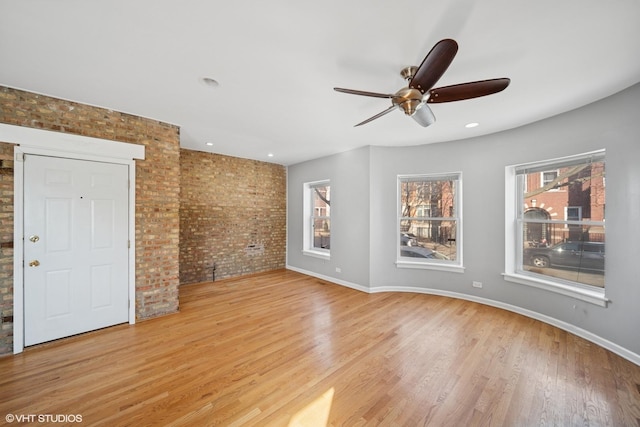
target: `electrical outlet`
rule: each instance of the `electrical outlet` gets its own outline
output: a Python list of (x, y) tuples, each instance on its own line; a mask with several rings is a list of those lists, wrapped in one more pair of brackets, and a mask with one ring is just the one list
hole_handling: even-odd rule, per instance
[(336, 267), (335, 270), (337, 273), (341, 273), (341, 269), (340, 267)]
[(482, 288), (483, 286), (482, 282), (477, 281), (473, 281), (472, 284), (473, 287), (476, 288)]

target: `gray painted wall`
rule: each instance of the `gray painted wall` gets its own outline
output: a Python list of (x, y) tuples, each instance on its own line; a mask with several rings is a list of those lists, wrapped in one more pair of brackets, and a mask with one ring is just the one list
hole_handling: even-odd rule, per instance
[[(287, 258), (288, 266), (355, 284), (369, 286), (369, 249), (370, 245), (369, 214), (370, 199), (369, 194), (369, 146), (331, 156), (298, 164), (288, 169), (288, 207), (287, 215), (288, 221)], [(331, 191), (331, 257), (329, 261), (302, 254), (303, 244), (303, 183), (330, 179)], [(340, 273), (336, 273), (336, 268), (342, 269)]]
[[(407, 147), (369, 147), (290, 166), (288, 172), (288, 266), (364, 290), (416, 288), (461, 294), (519, 308), (579, 329), (632, 353), (636, 356), (640, 354), (640, 161), (640, 83), (627, 90), (588, 106), (539, 122), (497, 134), (444, 143)], [(606, 149), (607, 173), (607, 248), (606, 295), (612, 302), (605, 308), (547, 291), (509, 282), (503, 279), (505, 252), (505, 231), (504, 172), (508, 165), (555, 158), (601, 149)], [(396, 268), (396, 199), (398, 174), (453, 172), (463, 172), (463, 247), (464, 273)], [(325, 261), (302, 255), (302, 183), (321, 179), (332, 179), (332, 237), (331, 260)], [(482, 281), (483, 289), (472, 288), (471, 281)], [(342, 273), (336, 273), (335, 267), (342, 267)]]

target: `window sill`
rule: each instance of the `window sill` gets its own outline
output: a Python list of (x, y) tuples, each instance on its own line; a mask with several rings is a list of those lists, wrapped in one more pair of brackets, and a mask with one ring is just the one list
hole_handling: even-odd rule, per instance
[(304, 255), (313, 257), (326, 260), (330, 260), (330, 252), (326, 252), (307, 250), (303, 250), (302, 252)]
[(459, 273), (464, 273), (465, 268), (459, 265), (418, 262), (396, 261), (396, 268), (413, 269), (418, 269), (435, 270), (452, 272)]
[(560, 294), (584, 301), (596, 305), (603, 307), (607, 307), (608, 299), (606, 298), (604, 290), (594, 289), (593, 290), (580, 288), (579, 287), (548, 280), (540, 279), (520, 274), (512, 273), (503, 273), (503, 277), (507, 281), (537, 288)]

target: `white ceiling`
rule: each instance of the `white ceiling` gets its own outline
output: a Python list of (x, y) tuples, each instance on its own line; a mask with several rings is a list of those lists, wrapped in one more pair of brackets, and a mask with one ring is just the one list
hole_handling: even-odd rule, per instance
[[(367, 145), (412, 145), (462, 139), (512, 128), (567, 111), (613, 94), (640, 81), (640, 0), (527, 0), (334, 0), (312, 1), (290, 0), (253, 1), (191, 0), (0, 0), (0, 84), (169, 122), (181, 126), (181, 147), (278, 163), (287, 165)], [(356, 129), (353, 125), (389, 107), (391, 101), (333, 92), (334, 86), (391, 94), (406, 85), (398, 72), (407, 65), (418, 65), (434, 44), (442, 38), (454, 38), (459, 44), (458, 56), (436, 86), (500, 77), (511, 77), (511, 85), (501, 93), (477, 99), (430, 105), (438, 121), (425, 129), (398, 110)], [(219, 81), (215, 89), (203, 83), (203, 76)], [(469, 130), (463, 125), (477, 121), (481, 125)]]

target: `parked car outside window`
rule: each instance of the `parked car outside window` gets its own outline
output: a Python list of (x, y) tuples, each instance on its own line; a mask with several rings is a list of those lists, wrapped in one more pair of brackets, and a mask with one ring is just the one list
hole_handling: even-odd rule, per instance
[(400, 236), (400, 240), (401, 246), (419, 246), (417, 238), (414, 234), (406, 233), (401, 233)]
[(601, 271), (604, 272), (605, 254), (605, 247), (604, 243), (598, 242), (590, 242), (568, 241), (560, 243), (548, 248), (541, 247), (535, 248), (526, 248), (524, 254), (525, 258), (531, 265), (541, 268), (554, 267)]
[(445, 260), (449, 260), (449, 257), (436, 251), (434, 251), (428, 248), (415, 246), (407, 246), (401, 248), (401, 257), (419, 258), (423, 258)]

